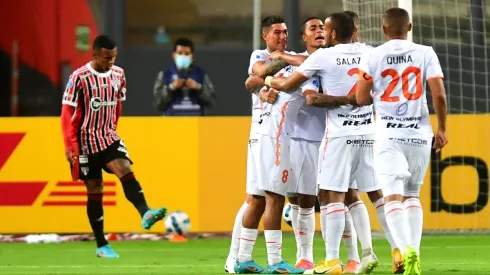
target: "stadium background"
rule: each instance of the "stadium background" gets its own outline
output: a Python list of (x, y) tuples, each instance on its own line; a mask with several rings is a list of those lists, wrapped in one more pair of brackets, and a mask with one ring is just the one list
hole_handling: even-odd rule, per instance
[[(226, 232), (231, 230), (234, 217), (244, 198), (246, 149), (250, 120), (250, 97), (243, 87), (252, 46), (253, 20), (253, 1), (207, 0), (37, 0), (16, 0), (3, 2), (0, 18), (0, 116), (0, 156), (0, 216), (9, 221), (0, 223), (0, 233), (91, 232), (85, 214), (83, 186), (69, 182), (70, 177), (64, 156), (59, 117), (62, 90), (71, 71), (89, 60), (91, 40), (99, 33), (107, 33), (116, 39), (119, 51), (117, 63), (127, 71), (129, 97), (124, 106), (119, 130), (135, 163), (134, 168), (152, 205), (166, 204), (171, 210), (183, 210), (191, 216), (193, 232)], [(434, 154), (421, 195), (425, 209), (425, 230), (489, 230), (490, 226), (488, 199), (489, 125), (487, 23), (484, 19), (489, 13), (487, 1), (413, 0), (414, 41), (435, 47), (444, 70), (450, 113), (448, 124), (450, 143), (440, 154)], [(152, 103), (152, 88), (157, 72), (170, 63), (171, 45), (155, 45), (153, 41), (156, 28), (163, 24), (171, 37), (188, 36), (197, 43), (197, 62), (207, 70), (216, 87), (218, 101), (209, 118), (157, 118)], [(314, 15), (323, 18), (332, 12), (345, 9), (343, 4), (362, 6), (361, 1), (321, 0), (262, 0), (262, 15), (281, 14), (286, 18), (290, 32), (290, 50), (303, 51), (298, 35), (301, 19)], [(141, 232), (137, 215), (126, 200), (116, 177), (106, 176), (106, 232)], [(363, 29), (379, 28), (374, 17), (384, 10), (381, 6), (377, 11), (367, 10), (360, 12)], [(12, 96), (18, 87), (18, 109), (11, 108)], [(374, 230), (379, 228), (375, 211), (369, 206)], [(384, 39), (365, 33), (373, 43), (380, 43)], [(397, 1), (364, 1), (369, 2), (384, 2), (388, 7), (395, 6)], [(11, 73), (18, 63), (18, 78)], [(163, 232), (163, 227), (156, 226), (153, 232)], [(22, 118), (10, 118), (13, 113)]]

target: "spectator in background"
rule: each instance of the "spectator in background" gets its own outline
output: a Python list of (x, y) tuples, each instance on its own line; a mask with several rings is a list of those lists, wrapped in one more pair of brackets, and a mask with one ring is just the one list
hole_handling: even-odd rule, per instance
[(216, 97), (214, 88), (208, 76), (202, 68), (193, 63), (194, 49), (194, 44), (190, 39), (184, 38), (178, 38), (174, 44), (172, 57), (174, 62), (171, 66), (158, 73), (153, 92), (154, 93), (155, 105), (159, 112), (166, 116), (201, 116), (205, 114), (205, 108), (213, 106)]

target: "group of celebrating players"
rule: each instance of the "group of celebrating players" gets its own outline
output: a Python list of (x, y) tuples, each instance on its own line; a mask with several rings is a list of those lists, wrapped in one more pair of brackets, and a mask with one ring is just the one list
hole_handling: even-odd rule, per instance
[[(407, 41), (407, 34), (412, 28), (407, 10), (392, 7), (383, 14), (383, 31), (389, 41), (375, 48), (358, 41), (359, 17), (352, 11), (333, 13), (324, 20), (314, 17), (307, 19), (302, 26), (302, 37), (307, 50), (300, 54), (286, 51), (288, 39), (287, 27), (282, 17), (270, 16), (262, 20), (262, 36), (268, 48), (255, 51), (251, 55), (246, 86), (252, 93), (253, 106), (247, 165), (247, 199), (236, 215), (230, 251), (224, 270), (231, 273), (300, 274), (310, 272), (317, 274), (353, 274), (370, 273), (379, 265), (373, 249), (368, 212), (358, 192), (366, 192), (376, 208), (379, 219), (391, 248), (394, 274), (421, 274), (420, 255), (423, 215), (419, 194), (427, 170), (432, 146), (438, 151), (447, 143), (446, 130), (446, 98), (441, 67), (437, 56), (432, 48)], [(282, 259), (282, 213), (286, 196), (291, 204), (292, 222), (297, 245), (296, 264), (292, 266)], [(315, 228), (315, 204), (317, 196), (321, 206), (321, 229), (326, 248), (326, 258), (315, 267), (313, 256), (313, 240)], [(251, 258), (262, 215), (267, 249), (267, 267), (263, 268)], [(430, 122), (425, 83), (429, 84), (439, 128), (434, 135)], [(339, 253), (342, 237), (348, 251), (348, 260), (344, 270)], [(358, 255), (357, 238), (362, 246), (362, 256)]]

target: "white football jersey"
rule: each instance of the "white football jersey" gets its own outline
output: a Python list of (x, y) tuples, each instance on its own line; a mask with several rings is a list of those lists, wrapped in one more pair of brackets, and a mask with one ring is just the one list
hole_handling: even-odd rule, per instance
[[(325, 130), (325, 123), (326, 109), (307, 105), (305, 101), (299, 111), (297, 121), (291, 134), (292, 138), (302, 139), (312, 141), (321, 141), (323, 137)], [(302, 91), (311, 90), (319, 92), (319, 81), (316, 76), (312, 78), (310, 78), (309, 83), (303, 86)], [(303, 55), (309, 56), (307, 51), (300, 54)]]
[[(302, 84), (300, 88), (290, 92), (279, 91), (277, 99), (274, 104), (267, 104), (263, 109), (261, 115), (261, 120), (259, 128), (261, 133), (274, 138), (281, 143), (289, 143), (291, 136), (294, 132), (301, 107), (305, 104), (305, 98), (301, 93), (307, 90), (318, 91), (318, 80), (312, 78)], [(297, 67), (289, 65), (276, 74), (277, 77), (288, 77), (293, 74)]]
[[(372, 48), (362, 43), (351, 43), (347, 44), (339, 44), (333, 47), (320, 49), (311, 54), (306, 60), (297, 70), (309, 78), (315, 75), (320, 77), (324, 95), (325, 94), (336, 96), (345, 96), (355, 92), (361, 58), (364, 52), (371, 50)], [(325, 138), (358, 135), (364, 135), (374, 133), (373, 109), (372, 105), (359, 108), (347, 105), (337, 107), (327, 108)]]
[[(258, 124), (260, 117), (261, 111), (267, 103), (262, 103), (258, 95), (252, 93), (252, 123), (250, 132), (250, 136), (254, 135), (259, 133)], [(253, 70), (252, 72), (253, 67), (256, 62), (264, 62), (269, 63), (273, 61), (270, 58), (269, 60), (270, 52), (266, 49), (252, 51), (248, 71), (249, 76), (253, 75)], [(290, 54), (296, 54), (293, 52), (286, 52)]]
[(373, 100), (377, 116), (376, 125), (376, 138), (404, 138), (408, 137), (429, 138), (433, 136), (433, 132), (430, 122), (426, 94), (426, 80), (435, 77), (443, 77), (443, 73), (437, 56), (432, 47), (421, 45), (405, 40), (391, 40), (377, 47), (362, 57), (360, 71), (372, 77), (374, 94)]

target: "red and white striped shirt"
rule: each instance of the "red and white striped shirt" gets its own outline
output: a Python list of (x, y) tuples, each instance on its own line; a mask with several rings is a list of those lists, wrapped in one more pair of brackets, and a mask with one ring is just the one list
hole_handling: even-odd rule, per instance
[(100, 73), (94, 70), (89, 63), (74, 71), (69, 80), (64, 93), (62, 103), (76, 108), (71, 120), (71, 138), (73, 146), (79, 149), (81, 154), (87, 155), (102, 151), (112, 144), (121, 139), (116, 132), (117, 111), (116, 113), (118, 101), (124, 101), (126, 98), (126, 82), (124, 70), (117, 66), (113, 65), (109, 71), (104, 73)]

